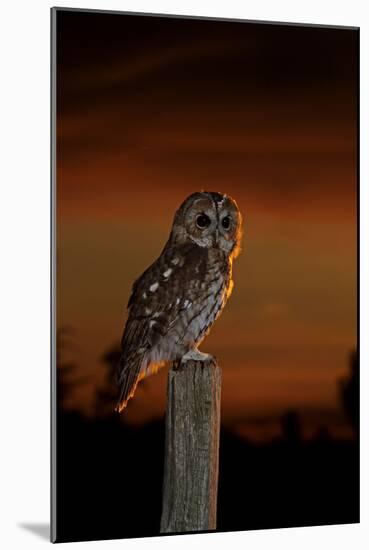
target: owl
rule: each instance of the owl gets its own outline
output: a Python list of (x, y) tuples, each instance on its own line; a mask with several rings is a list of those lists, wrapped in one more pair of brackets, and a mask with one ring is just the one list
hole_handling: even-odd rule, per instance
[(193, 360), (205, 360), (212, 356), (199, 352), (198, 347), (220, 313), (232, 291), (232, 262), (240, 250), (242, 217), (236, 203), (231, 197), (215, 192), (196, 192), (188, 197), (181, 205), (175, 214), (169, 238), (157, 260), (134, 282), (128, 304), (128, 316), (121, 342), (122, 350), (117, 370), (117, 381), (119, 389), (119, 399), (115, 409), (120, 413), (126, 406), (128, 401), (133, 395), (140, 380), (167, 362)]

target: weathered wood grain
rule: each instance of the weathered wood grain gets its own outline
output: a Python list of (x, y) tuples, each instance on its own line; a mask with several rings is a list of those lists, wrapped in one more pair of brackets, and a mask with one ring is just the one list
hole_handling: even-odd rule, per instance
[(221, 377), (221, 370), (214, 360), (200, 361), (191, 360), (183, 364), (174, 364), (169, 371), (168, 379), (164, 476), (163, 493), (163, 504), (161, 522), (161, 533), (213, 530), (216, 528), (219, 452)]

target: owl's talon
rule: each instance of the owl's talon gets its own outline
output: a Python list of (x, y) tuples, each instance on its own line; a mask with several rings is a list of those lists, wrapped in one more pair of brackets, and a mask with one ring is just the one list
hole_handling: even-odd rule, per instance
[(181, 364), (191, 360), (194, 361), (199, 361), (203, 362), (208, 361), (214, 361), (214, 357), (211, 355), (200, 351), (196, 348), (189, 350), (186, 354), (182, 356), (181, 360)]

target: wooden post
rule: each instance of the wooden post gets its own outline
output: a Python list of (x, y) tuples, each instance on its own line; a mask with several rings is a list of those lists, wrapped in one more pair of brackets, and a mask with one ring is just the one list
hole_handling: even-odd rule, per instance
[(220, 419), (221, 371), (214, 359), (203, 361), (190, 360), (183, 364), (175, 363), (169, 371), (167, 397), (164, 477), (163, 492), (163, 502), (161, 522), (161, 533), (173, 533), (193, 531), (216, 530)]

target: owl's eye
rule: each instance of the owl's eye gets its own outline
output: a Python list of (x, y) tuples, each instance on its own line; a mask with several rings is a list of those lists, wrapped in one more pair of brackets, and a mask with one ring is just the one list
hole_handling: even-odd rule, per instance
[(210, 225), (211, 221), (209, 217), (205, 214), (200, 214), (196, 219), (196, 223), (197, 227), (202, 229), (207, 227)]
[(222, 219), (221, 223), (223, 228), (225, 229), (229, 229), (230, 225), (230, 217), (228, 216), (226, 216)]

